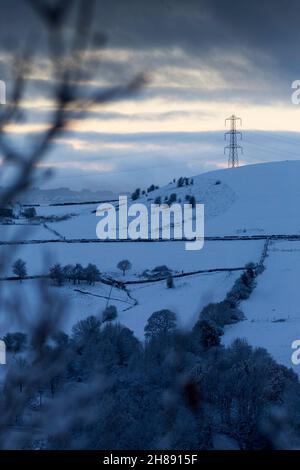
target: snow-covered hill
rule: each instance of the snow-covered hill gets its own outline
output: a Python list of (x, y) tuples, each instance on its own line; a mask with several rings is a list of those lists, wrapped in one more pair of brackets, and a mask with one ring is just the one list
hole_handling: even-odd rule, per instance
[[(131, 328), (138, 337), (143, 338), (143, 330), (149, 316), (156, 310), (168, 308), (177, 314), (178, 324), (185, 328), (191, 328), (197, 319), (202, 308), (209, 303), (222, 300), (230, 289), (240, 272), (230, 272), (228, 268), (244, 267), (247, 262), (259, 263), (265, 240), (205, 241), (203, 250), (194, 252), (185, 251), (184, 242), (172, 241), (160, 243), (139, 242), (115, 243), (65, 243), (64, 238), (96, 239), (96, 227), (98, 220), (95, 214), (96, 204), (67, 207), (38, 207), (38, 214), (62, 216), (69, 213), (69, 218), (55, 222), (47, 222), (46, 226), (30, 226), (26, 236), (22, 235), (24, 227), (0, 226), (0, 241), (7, 241), (10, 237), (43, 240), (49, 236), (54, 243), (19, 245), (17, 251), (15, 246), (0, 245), (0, 258), (5, 257), (13, 261), (17, 257), (26, 260), (29, 275), (45, 274), (56, 261), (62, 264), (95, 263), (104, 275), (123, 280), (143, 280), (143, 272), (159, 265), (166, 265), (175, 273), (190, 274), (186, 277), (175, 279), (175, 289), (167, 289), (165, 281), (129, 286), (132, 297), (137, 302), (134, 306), (124, 302), (123, 293), (114, 288), (113, 295), (118, 311), (118, 320)], [(205, 236), (294, 234), (300, 236), (300, 161), (281, 162), (246, 166), (238, 168), (214, 171), (194, 177), (192, 185), (177, 187), (176, 181), (139, 198), (137, 202), (151, 203), (159, 196), (162, 203), (174, 193), (183, 204), (187, 196), (192, 196), (205, 205)], [(265, 264), (266, 269), (257, 279), (257, 286), (248, 300), (240, 304), (247, 320), (226, 328), (223, 340), (226, 344), (237, 337), (244, 337), (253, 345), (266, 347), (279, 362), (291, 367), (291, 342), (300, 338), (299, 246), (300, 241), (272, 240)], [(108, 288), (100, 284), (92, 288), (83, 284), (81, 289), (89, 291), (87, 296), (75, 291), (71, 284), (61, 288), (50, 287), (69, 301), (68, 328), (79, 318), (100, 313), (106, 305)], [(5, 295), (14, 299), (19, 295), (24, 299), (27, 288), (29, 298), (33, 299), (36, 280), (21, 283), (13, 282), (3, 282)], [(130, 259), (133, 268), (123, 277), (116, 267), (120, 259)], [(11, 325), (11, 319), (3, 317), (4, 311), (0, 304), (0, 329)], [(195, 273), (195, 271), (224, 268), (222, 272)], [(7, 264), (4, 275), (11, 275), (11, 264)], [(31, 316), (30, 301), (25, 310)], [(294, 368), (300, 374), (300, 365)], [(58, 233), (60, 237), (54, 235), (52, 229)]]
[(187, 195), (194, 195), (197, 202), (205, 204), (205, 235), (236, 235), (242, 233), (249, 234), (300, 234), (300, 161), (285, 161), (251, 165), (231, 169), (219, 170), (199, 175), (193, 178), (193, 185), (177, 187), (177, 183), (172, 183), (150, 193), (150, 197), (145, 197), (150, 203), (159, 196), (162, 202), (174, 192), (183, 203)]

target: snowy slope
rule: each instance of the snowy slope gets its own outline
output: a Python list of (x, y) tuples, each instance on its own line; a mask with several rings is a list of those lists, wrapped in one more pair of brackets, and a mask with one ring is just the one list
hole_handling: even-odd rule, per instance
[(153, 200), (160, 195), (162, 202), (172, 193), (176, 193), (178, 199), (185, 200), (185, 195), (189, 194), (194, 195), (197, 202), (205, 204), (205, 234), (210, 236), (217, 235), (236, 235), (241, 233), (252, 234), (274, 234), (285, 233), (300, 234), (300, 161), (286, 161), (261, 164), (249, 165), (237, 168), (215, 171), (199, 175), (193, 178), (195, 184), (179, 188), (173, 183), (149, 194)]
[[(160, 196), (162, 204), (173, 193), (177, 194), (177, 199), (184, 203), (186, 196), (194, 196), (198, 202), (205, 205), (205, 236), (280, 234), (300, 234), (300, 165), (300, 161), (286, 161), (252, 165), (231, 169), (219, 170), (199, 175), (193, 178), (194, 184), (178, 188), (176, 183), (171, 183), (140, 198), (136, 202), (149, 205), (154, 202), (156, 198)], [(72, 212), (81, 214), (81, 222), (76, 216), (68, 220), (52, 224), (53, 228), (67, 238), (83, 238), (90, 239), (96, 237), (96, 227), (98, 220), (94, 212), (98, 205), (80, 207), (72, 206)], [(55, 207), (51, 208), (51, 214), (55, 213)], [(70, 213), (70, 208), (65, 208), (66, 213)], [(59, 207), (59, 214), (62, 215), (63, 210)]]

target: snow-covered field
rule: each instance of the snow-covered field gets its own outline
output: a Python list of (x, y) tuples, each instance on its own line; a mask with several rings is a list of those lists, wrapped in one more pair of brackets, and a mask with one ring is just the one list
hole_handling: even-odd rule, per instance
[[(145, 242), (107, 243), (103, 242), (95, 243), (79, 243), (69, 244), (61, 242), (52, 244), (50, 243), (38, 245), (18, 245), (16, 256), (20, 257), (26, 261), (29, 275), (37, 275), (46, 274), (50, 266), (57, 262), (64, 264), (71, 264), (80, 263), (84, 265), (91, 263), (96, 264), (101, 272), (116, 276), (121, 275), (116, 266), (121, 259), (129, 259), (132, 264), (132, 270), (127, 273), (125, 279), (134, 277), (141, 274), (146, 269), (151, 269), (160, 265), (166, 265), (174, 271), (185, 272), (215, 268), (229, 268), (242, 267), (249, 262), (258, 262), (262, 250), (263, 241), (247, 241), (205, 242), (204, 249), (194, 252), (185, 250), (184, 242), (159, 242), (153, 243)], [(14, 256), (16, 246), (0, 246), (0, 254)], [(11, 275), (10, 266), (6, 266), (5, 275)]]
[(136, 286), (130, 290), (133, 297), (138, 300), (138, 305), (131, 309), (125, 312), (121, 312), (119, 316), (120, 321), (125, 324), (134, 331), (137, 336), (142, 339), (144, 332), (144, 327), (151, 313), (163, 309), (168, 309), (176, 313), (179, 327), (183, 329), (189, 329), (193, 327), (198, 318), (202, 308), (211, 302), (221, 301), (232, 286), (239, 274), (235, 272), (233, 273), (218, 273), (200, 274), (185, 278), (174, 279), (175, 289), (167, 289), (165, 281), (157, 283)]
[(43, 225), (29, 224), (24, 223), (24, 224), (17, 223), (9, 225), (0, 224), (0, 241), (11, 241), (36, 240), (41, 240), (58, 239), (58, 236), (51, 231), (44, 227)]
[[(196, 321), (202, 308), (209, 302), (222, 300), (239, 274), (235, 273), (218, 273), (200, 274), (185, 278), (175, 279), (175, 289), (167, 289), (165, 281), (147, 284), (132, 286), (130, 290), (130, 297), (122, 290), (115, 288), (99, 283), (94, 286), (89, 286), (83, 283), (75, 286), (71, 284), (62, 287), (48, 286), (49, 292), (53, 294), (56, 300), (61, 300), (65, 307), (61, 311), (62, 326), (65, 330), (70, 331), (75, 322), (91, 315), (100, 316), (107, 303), (107, 297), (111, 296), (110, 304), (115, 305), (118, 310), (118, 321), (129, 327), (142, 340), (144, 336), (144, 328), (150, 315), (155, 311), (163, 309), (170, 309), (176, 313), (179, 326), (183, 328), (191, 328)], [(18, 281), (0, 282), (0, 293), (2, 300), (0, 308), (2, 312), (0, 319), (0, 331), (14, 331), (18, 326), (20, 317), (30, 322), (44, 310), (43, 298), (36, 294), (41, 290), (39, 285), (40, 281), (34, 280), (20, 282)], [(15, 318), (7, 317), (4, 312), (5, 301), (13, 304), (18, 314)]]
[[(98, 283), (96, 286), (86, 286), (85, 284), (73, 286), (72, 284), (59, 287), (54, 286), (46, 282), (43, 289), (40, 280), (26, 280), (21, 283), (18, 281), (0, 282), (0, 288), (1, 302), (0, 309), (1, 313), (0, 322), (0, 331), (15, 331), (20, 325), (25, 326), (34, 322), (41, 312), (46, 311), (47, 305), (44, 304), (45, 300), (45, 293), (44, 289), (58, 302), (59, 316), (61, 323), (60, 327), (69, 331), (76, 322), (91, 315), (99, 316), (105, 307), (110, 291), (110, 286)], [(118, 289), (111, 293), (112, 301), (118, 308), (129, 308), (133, 303), (124, 291)], [(10, 305), (14, 307), (15, 315), (10, 314), (9, 318), (4, 314), (6, 305)], [(85, 295), (76, 291), (76, 289), (91, 293), (92, 295)]]
[[(26, 233), (22, 235), (24, 227), (0, 226), (0, 241), (61, 239), (58, 243), (51, 243), (10, 246), (0, 245), (0, 259), (5, 256), (12, 260), (20, 257), (26, 261), (29, 275), (46, 274), (50, 265), (58, 262), (62, 264), (95, 263), (102, 273), (126, 280), (139, 279), (143, 271), (159, 265), (166, 265), (177, 273), (218, 268), (229, 268), (242, 267), (249, 262), (258, 263), (263, 249), (264, 241), (205, 241), (202, 251), (186, 251), (184, 242), (133, 243), (64, 243), (63, 239), (95, 239), (98, 220), (94, 212), (97, 204), (66, 206), (41, 206), (37, 208), (38, 215), (49, 216), (73, 215), (69, 219), (53, 223), (47, 222), (47, 226), (56, 231), (61, 237), (41, 225), (37, 227), (25, 227)], [(229, 170), (221, 170), (194, 177), (194, 184), (178, 188), (174, 182), (141, 198), (137, 201), (149, 204), (159, 195), (162, 202), (174, 192), (183, 204), (187, 195), (194, 195), (197, 201), (205, 204), (205, 236), (294, 234), (300, 236), (300, 162), (294, 161), (246, 166)], [(300, 337), (300, 291), (298, 287), (300, 270), (300, 241), (273, 241), (270, 246), (265, 270), (257, 279), (257, 286), (249, 299), (240, 305), (247, 319), (235, 325), (227, 327), (223, 338), (224, 344), (229, 344), (235, 337), (244, 337), (253, 345), (266, 347), (280, 363), (291, 366), (291, 342)], [(146, 321), (154, 311), (167, 308), (176, 312), (180, 327), (190, 328), (197, 319), (202, 308), (210, 302), (222, 300), (240, 273), (223, 273), (199, 274), (175, 280), (175, 289), (167, 289), (164, 281), (155, 283), (128, 286), (137, 304), (133, 305), (125, 292), (113, 288), (113, 302), (118, 308), (118, 320), (131, 328), (138, 337), (143, 338), (143, 331)], [(109, 286), (98, 284), (92, 287), (82, 284), (79, 288), (97, 296), (87, 295), (74, 291), (74, 286), (70, 285), (58, 288), (51, 285), (50, 289), (67, 303), (67, 314), (64, 327), (69, 330), (74, 322), (89, 315), (100, 314), (106, 304)], [(22, 283), (2, 281), (0, 287), (10, 299), (22, 298), (22, 302), (18, 304), (24, 315), (38, 309), (36, 291), (38, 281), (26, 281)], [(15, 325), (4, 317), (4, 303), (0, 304), (0, 334), (6, 328), (12, 329)], [(121, 259), (130, 259), (133, 268), (123, 277), (116, 267)], [(12, 275), (10, 262), (0, 275)], [(300, 373), (300, 365), (294, 369)]]
[[(273, 242), (270, 247), (265, 270), (262, 275), (258, 277), (258, 284), (249, 299), (241, 304), (241, 308), (247, 317), (245, 321), (227, 328), (224, 338), (224, 343), (228, 344), (237, 337), (244, 338), (251, 344), (255, 346), (263, 346), (275, 357), (277, 361), (289, 367), (292, 367), (291, 358), (292, 351), (291, 346), (293, 341), (300, 338), (300, 291), (299, 287), (300, 271), (300, 242)], [(295, 370), (299, 373), (299, 366), (295, 366)]]
[(77, 204), (57, 206), (47, 205), (44, 204), (36, 207), (36, 212), (38, 216), (50, 217), (52, 216), (75, 215), (87, 213), (91, 213), (95, 206), (95, 204)]

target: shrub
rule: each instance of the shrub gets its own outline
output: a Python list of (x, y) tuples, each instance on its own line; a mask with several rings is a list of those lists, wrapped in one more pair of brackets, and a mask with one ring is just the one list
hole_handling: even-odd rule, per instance
[(21, 259), (17, 259), (13, 265), (13, 273), (22, 281), (27, 275), (26, 263)]
[(200, 319), (209, 321), (216, 325), (220, 327), (231, 324), (236, 323), (244, 319), (244, 313), (238, 309), (231, 306), (229, 302), (224, 301), (217, 303), (211, 303), (205, 307), (203, 309), (200, 315)]
[(112, 321), (117, 318), (117, 309), (115, 306), (111, 305), (111, 306), (106, 307), (102, 314), (102, 322), (105, 322)]
[(169, 198), (169, 204), (171, 204), (175, 202), (176, 202), (177, 198), (177, 194), (176, 193), (172, 193)]
[(96, 281), (99, 281), (100, 277), (100, 273), (96, 265), (90, 263), (84, 270), (84, 276), (88, 284), (92, 285), (95, 284)]
[(186, 195), (185, 198), (186, 201), (194, 207), (196, 206), (196, 201), (195, 197), (190, 195)]
[(170, 275), (167, 277), (166, 284), (166, 285), (168, 289), (173, 288), (174, 288), (174, 281), (172, 275)]
[(158, 311), (154, 312), (150, 317), (144, 329), (146, 339), (151, 339), (163, 335), (170, 334), (174, 332), (176, 328), (176, 315), (172, 311), (165, 309)]
[(226, 297), (226, 301), (232, 305), (232, 306), (236, 306), (241, 300), (245, 300), (249, 298), (256, 284), (255, 281), (255, 268), (254, 264), (250, 263), (245, 266), (246, 270), (235, 282), (231, 290)]
[(81, 264), (79, 263), (77, 263), (73, 268), (72, 277), (75, 285), (76, 282), (76, 280), (79, 285), (80, 283), (80, 281), (84, 279), (84, 270)]
[(36, 213), (36, 209), (33, 207), (28, 207), (30, 208), (26, 208), (22, 213), (23, 216), (28, 219), (35, 218), (37, 214)]
[(184, 179), (185, 178), (181, 177), (177, 180), (177, 187), (182, 187), (184, 183)]
[(135, 200), (139, 198), (140, 196), (140, 188), (137, 188), (132, 194), (131, 198), (133, 199), (131, 200)]
[(74, 275), (73, 277), (74, 271), (74, 265), (68, 264), (63, 267), (63, 272), (65, 279), (67, 279), (70, 283), (72, 279), (74, 282)]
[(16, 333), (8, 333), (3, 339), (4, 342), (6, 346), (7, 351), (15, 354), (21, 352), (26, 348), (27, 342), (27, 335), (23, 333), (19, 332), (14, 332)]
[(147, 191), (148, 193), (152, 192), (156, 189), (158, 189), (158, 187), (153, 184), (149, 187), (148, 187)]
[(159, 265), (161, 266), (156, 266), (156, 267), (152, 269), (152, 276), (155, 277), (162, 278), (166, 278), (170, 276), (171, 274), (171, 270), (165, 265)]
[(9, 208), (2, 208), (4, 207), (0, 208), (0, 218), (12, 218), (13, 216), (13, 210)]
[(190, 196), (189, 201), (189, 202), (192, 206), (193, 207), (197, 206), (196, 205), (196, 200), (194, 196)]
[(241, 300), (245, 300), (248, 299), (251, 293), (251, 288), (243, 283), (240, 278), (238, 279), (229, 293), (227, 294), (226, 299), (232, 306), (237, 305)]
[(152, 272), (163, 273), (169, 273), (172, 271), (165, 265), (161, 265), (154, 267), (152, 271)]
[(88, 344), (90, 341), (99, 339), (100, 333), (101, 321), (94, 316), (90, 316), (85, 319), (81, 320), (73, 326), (72, 331), (72, 339), (78, 344)]
[(61, 286), (63, 284), (65, 277), (63, 269), (59, 263), (58, 263), (51, 267), (50, 270), (50, 278), (59, 286)]
[(223, 334), (222, 329), (212, 322), (208, 320), (199, 320), (193, 328), (192, 332), (192, 336), (194, 343), (198, 344), (202, 349), (207, 350), (211, 348), (211, 347), (215, 347), (220, 345), (220, 338)]

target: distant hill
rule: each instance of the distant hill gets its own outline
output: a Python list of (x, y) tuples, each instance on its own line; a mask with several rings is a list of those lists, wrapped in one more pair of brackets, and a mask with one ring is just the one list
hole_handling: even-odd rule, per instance
[(110, 191), (91, 191), (87, 189), (84, 189), (80, 191), (74, 191), (68, 188), (61, 187), (63, 188), (51, 189), (45, 189), (35, 188), (29, 189), (19, 201), (24, 204), (43, 204), (69, 202), (81, 202), (98, 201), (116, 199), (117, 195)]

